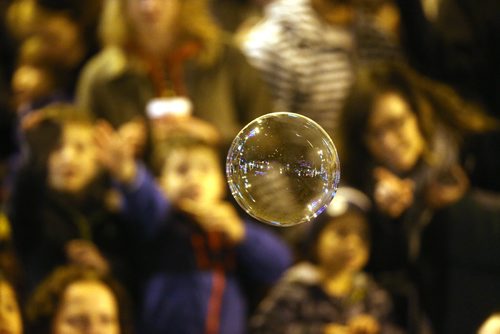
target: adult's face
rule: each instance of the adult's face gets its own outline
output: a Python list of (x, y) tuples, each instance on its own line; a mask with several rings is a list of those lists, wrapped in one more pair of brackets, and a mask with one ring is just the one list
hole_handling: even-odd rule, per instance
[(420, 130), (416, 116), (406, 101), (397, 93), (390, 92), (381, 95), (376, 99), (370, 116), (368, 122), (367, 134), (365, 139), (368, 149), (378, 163), (396, 172), (402, 173), (407, 172), (413, 168), (421, 157), (424, 151), (425, 145), (425, 140)]
[(179, 0), (126, 0), (127, 14), (130, 20), (136, 38), (136, 42), (148, 52), (153, 53), (159, 53), (164, 52), (174, 45), (178, 34), (180, 10), (181, 5)]

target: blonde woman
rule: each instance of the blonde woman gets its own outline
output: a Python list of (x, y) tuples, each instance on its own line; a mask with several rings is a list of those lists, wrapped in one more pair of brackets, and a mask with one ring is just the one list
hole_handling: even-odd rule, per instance
[[(185, 114), (192, 114), (213, 124), (221, 131), (226, 142), (230, 141), (243, 125), (257, 116), (272, 111), (267, 91), (258, 74), (247, 62), (242, 54), (222, 32), (211, 17), (206, 0), (108, 0), (103, 11), (100, 31), (104, 45), (103, 51), (88, 64), (81, 77), (78, 92), (78, 103), (100, 118), (104, 118), (117, 128), (132, 120), (146, 120), (148, 114), (153, 117), (174, 111)], [(185, 101), (180, 108), (172, 110), (172, 99)], [(152, 105), (152, 101), (161, 103)]]

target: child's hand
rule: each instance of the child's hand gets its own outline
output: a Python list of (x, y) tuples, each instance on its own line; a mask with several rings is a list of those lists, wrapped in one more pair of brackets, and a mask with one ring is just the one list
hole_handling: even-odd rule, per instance
[(130, 152), (133, 157), (139, 157), (143, 153), (146, 142), (146, 132), (147, 134), (146, 126), (144, 120), (137, 118), (125, 123), (118, 128), (117, 131), (122, 141)]
[(121, 182), (127, 184), (131, 183), (134, 179), (136, 175), (136, 165), (134, 157), (134, 144), (133, 139), (128, 138), (127, 135), (129, 135), (126, 125), (122, 126), (123, 131), (124, 133), (121, 134), (113, 129), (109, 123), (105, 121), (99, 121), (96, 127), (95, 139), (98, 150), (98, 155), (101, 163), (111, 174), (114, 177)]
[(410, 179), (402, 179), (385, 168), (381, 167), (377, 167), (374, 171), (375, 182), (374, 197), (375, 203), (380, 210), (393, 218), (399, 217), (413, 202), (414, 181)]
[(234, 208), (231, 204), (223, 202), (208, 204), (202, 204), (192, 200), (184, 200), (178, 205), (182, 210), (187, 213), (207, 232), (219, 232), (225, 234), (233, 244), (237, 244), (243, 240), (245, 232), (244, 224)]
[(94, 269), (103, 273), (109, 272), (109, 265), (107, 261), (96, 246), (92, 243), (88, 241), (84, 240), (70, 240), (65, 246), (66, 255), (69, 261), (74, 264)]
[(364, 314), (354, 317), (348, 321), (348, 325), (349, 329), (349, 333), (356, 334), (376, 334), (380, 333), (380, 326), (377, 320), (373, 317), (369, 315)]

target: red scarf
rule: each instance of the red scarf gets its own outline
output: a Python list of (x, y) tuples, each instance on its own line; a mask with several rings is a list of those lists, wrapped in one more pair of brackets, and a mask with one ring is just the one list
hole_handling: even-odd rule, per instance
[(195, 41), (191, 41), (183, 44), (169, 54), (164, 61), (159, 61), (148, 56), (143, 53), (136, 47), (135, 50), (139, 55), (148, 65), (148, 74), (154, 87), (156, 97), (187, 96), (187, 91), (184, 78), (184, 66), (187, 61), (197, 56), (201, 49), (201, 44)]

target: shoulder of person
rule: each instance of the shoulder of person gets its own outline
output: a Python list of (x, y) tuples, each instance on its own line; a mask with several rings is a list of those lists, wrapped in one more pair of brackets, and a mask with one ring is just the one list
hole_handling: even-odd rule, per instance
[(301, 302), (307, 299), (310, 294), (312, 290), (310, 289), (315, 289), (320, 286), (318, 282), (311, 281), (307, 279), (297, 279), (299, 278), (291, 279), (285, 276), (288, 275), (286, 273), (284, 277), (275, 284), (270, 294), (272, 299), (284, 299), (289, 302), (294, 301)]
[(372, 307), (378, 310), (382, 314), (390, 314), (392, 306), (392, 301), (390, 296), (387, 290), (380, 285), (372, 276), (366, 273), (362, 272), (356, 276), (354, 284), (355, 284), (355, 291), (359, 292), (362, 296), (368, 300)]
[(244, 35), (240, 37), (240, 42), (241, 47), (245, 53), (251, 56), (256, 52), (260, 50), (272, 50), (274, 46), (282, 44), (284, 38), (283, 35), (284, 26), (278, 22), (271, 20), (267, 20), (264, 18), (255, 23), (252, 27), (248, 28)]
[(130, 66), (128, 58), (126, 54), (122, 49), (115, 47), (106, 47), (92, 58), (88, 62), (83, 70), (82, 79), (85, 80), (97, 80), (98, 77), (101, 80), (105, 80), (114, 78), (125, 72)]
[(287, 270), (283, 276), (283, 280), (300, 285), (315, 285), (320, 284), (321, 277), (317, 266), (307, 261), (303, 261), (295, 264)]
[(238, 63), (243, 63), (247, 62), (246, 58), (242, 50), (238, 45), (235, 39), (229, 33), (223, 32), (220, 37), (220, 51), (216, 60), (213, 64), (212, 67), (225, 66), (233, 66)]

